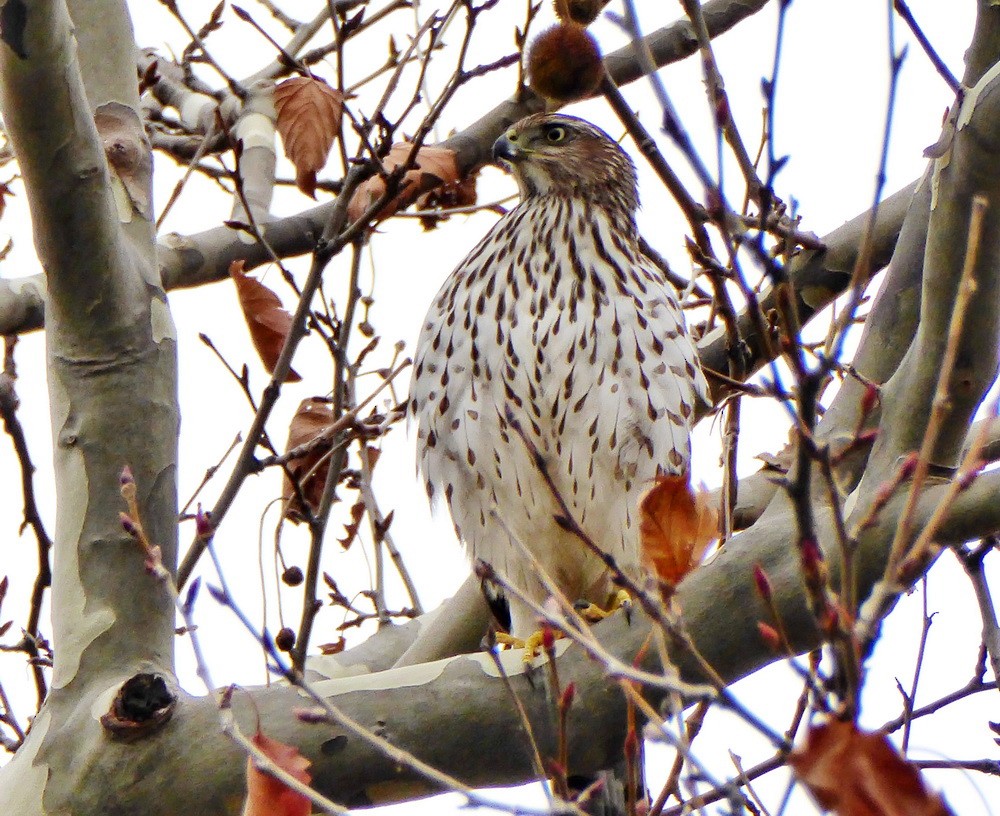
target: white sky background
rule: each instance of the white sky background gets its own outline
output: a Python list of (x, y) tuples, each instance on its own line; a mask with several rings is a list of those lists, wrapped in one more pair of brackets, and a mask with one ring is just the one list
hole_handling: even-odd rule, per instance
[[(797, 0), (790, 7), (779, 83), (775, 140), (778, 153), (792, 156), (776, 183), (778, 196), (797, 201), (804, 228), (822, 235), (868, 207), (873, 192), (887, 96), (886, 2)], [(252, 416), (237, 386), (198, 337), (204, 331), (236, 368), (246, 361), (258, 394), (268, 380), (253, 351), (229, 282), (170, 295), (180, 346), (182, 418), (180, 492), (183, 503)], [(386, 353), (401, 338), (411, 355), (426, 307), (445, 277), (492, 223), (493, 213), (454, 218), (428, 235), (414, 219), (393, 219), (373, 241), (362, 279), (363, 291), (373, 284), (376, 301), (370, 314)], [(391, 434), (375, 473), (382, 511), (396, 510), (392, 532), (427, 607), (431, 609), (452, 593), (469, 569), (446, 516), (433, 521), (414, 473), (412, 444), (400, 425)], [(928, 604), (935, 617), (917, 704), (963, 685), (971, 674), (980, 639), (980, 623), (970, 587), (955, 560), (946, 555), (935, 569)], [(244, 608), (259, 619), (258, 541), (262, 534), (271, 631), (279, 627), (274, 601), (273, 539), (280, 483), (276, 472), (249, 479), (215, 541), (228, 579)], [(936, 140), (942, 114), (951, 100), (949, 90), (897, 20), (897, 43), (911, 43), (899, 85), (885, 193), (890, 194), (922, 173), (922, 149)], [(714, 43), (737, 123), (748, 145), (754, 148), (760, 131), (760, 79), (770, 73), (778, 2)], [(864, 724), (874, 727), (900, 713), (896, 678), (909, 689), (919, 633), (920, 592), (903, 601), (886, 626), (866, 686)], [(917, 722), (911, 741), (913, 756), (970, 758), (997, 756), (985, 720), (998, 718), (994, 692), (954, 706), (931, 723)], [(40, 504), (52, 533), (53, 503), (43, 341), (41, 333), (23, 338), (18, 348), (20, 412), (31, 444)], [(32, 537), (18, 534), (21, 510), (18, 473), (8, 440), (0, 446), (0, 574), (10, 574), (12, 586), (0, 620), (23, 615), (36, 556)], [(215, 683), (257, 684), (265, 679), (261, 654), (234, 618), (203, 595), (197, 611), (202, 643), (212, 663)], [(643, 206), (639, 225), (652, 244), (682, 273), (690, 269), (684, 246), (685, 224), (646, 166), (638, 159)], [(959, 75), (973, 23), (974, 4), (913, 0), (911, 9), (954, 74)], [(716, 151), (696, 57), (660, 73), (710, 168)], [(799, 688), (787, 668), (773, 667), (737, 685), (737, 695), (780, 731), (786, 727)], [(277, 445), (300, 399), (330, 391), (332, 367), (317, 338), (310, 338), (295, 359), (305, 382), (287, 387), (268, 428)], [(756, 471), (755, 454), (780, 449), (787, 437), (787, 418), (773, 403), (744, 400), (739, 475)], [(196, 177), (169, 215), (163, 231), (198, 232), (229, 217), (231, 202), (210, 183)], [(223, 30), (212, 36), (213, 54), (235, 77), (251, 73), (273, 58), (270, 47), (227, 11)], [(769, 748), (716, 713), (696, 753), (721, 775), (733, 772), (726, 749), (740, 753), (747, 768), (767, 755)], [(471, 83), (445, 112), (438, 137), (475, 120), (512, 92), (516, 74), (512, 70)], [(513, 50), (513, 26), (522, 22), (525, 3), (505, 0), (482, 21), (471, 62), (489, 62)], [(951, 771), (929, 775), (960, 814), (987, 813), (989, 800), (1000, 801), (1000, 783)], [(186, 41), (174, 20), (156, 3), (131, 0), (139, 45), (180, 52)], [(16, 246), (0, 272), (13, 277), (39, 272), (20, 196), (0, 224), (0, 240), (13, 235)], [(342, 529), (335, 521), (323, 565), (348, 593), (369, 587), (366, 546), (343, 553), (335, 541)], [(696, 434), (694, 475), (711, 487), (720, 483), (718, 426), (705, 422)], [(365, 75), (385, 58), (386, 35), (361, 38), (347, 49), (349, 79)], [(0, 675), (9, 693), (31, 705), (30, 679), (19, 657), (0, 655)], [(480, 203), (510, 195), (515, 185), (498, 171), (487, 169), (479, 182)], [(658, 118), (647, 85), (639, 81), (624, 91), (652, 131)], [(325, 283), (327, 296), (343, 303), (348, 260), (346, 254), (330, 264)], [(618, 136), (623, 131), (601, 101), (569, 107)], [(647, 32), (681, 13), (679, 3), (640, 5)], [(387, 814), (452, 813), (459, 800), (450, 798), (386, 809)], [(161, 209), (179, 173), (169, 161), (157, 159), (156, 202)], [(300, 531), (286, 529), (282, 545), (287, 561), (305, 566), (306, 540)], [(305, 196), (285, 188), (275, 196), (274, 214), (289, 214), (314, 205)], [(318, 619), (313, 644), (336, 640), (340, 612), (324, 611)], [(178, 640), (178, 666), (187, 689), (199, 691), (187, 641)], [(191, 0), (180, 7), (195, 28), (203, 22), (214, 3)], [(626, 40), (605, 21), (595, 28), (606, 53)], [(653, 790), (669, 762), (668, 753), (651, 751)], [(293, 297), (275, 270), (261, 272), (289, 306)], [(289, 12), (308, 20), (321, 3), (296, 0)], [(299, 614), (295, 595), (285, 597), (285, 623), (297, 627)], [(452, 65), (446, 58), (430, 76), (431, 88), (440, 87)], [(210, 507), (222, 483), (217, 478), (201, 497)], [(371, 111), (371, 96), (348, 103), (357, 112)], [(268, 15), (249, 0), (244, 5), (263, 23)], [(330, 80), (335, 77), (332, 61), (316, 71)], [(194, 534), (188, 525), (181, 533), (182, 553)], [(358, 383), (361, 395), (377, 381), (373, 376)], [(553, 18), (547, 5), (535, 32)], [(672, 162), (677, 158), (662, 137), (659, 143)], [(389, 605), (405, 602), (397, 586)], [(462, 27), (457, 24), (450, 39), (457, 45)], [(201, 75), (216, 86), (219, 81), (207, 69)], [(284, 161), (278, 172), (291, 175)]]

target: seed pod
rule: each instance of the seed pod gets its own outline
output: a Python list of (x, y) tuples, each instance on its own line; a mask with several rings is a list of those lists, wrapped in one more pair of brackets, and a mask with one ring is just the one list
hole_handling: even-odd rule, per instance
[(527, 68), (530, 88), (547, 100), (562, 104), (589, 97), (596, 91), (604, 75), (604, 69), (600, 51), (596, 41), (583, 26), (570, 22), (558, 24), (541, 33), (530, 46), (527, 57)]

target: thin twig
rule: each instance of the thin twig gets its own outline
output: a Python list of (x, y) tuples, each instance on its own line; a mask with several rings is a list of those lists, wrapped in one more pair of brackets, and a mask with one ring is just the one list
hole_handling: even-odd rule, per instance
[(30, 527), (35, 537), (38, 564), (30, 599), (23, 646), (29, 658), (36, 694), (36, 704), (39, 709), (47, 695), (47, 683), (42, 664), (34, 659), (38, 657), (38, 644), (40, 640), (39, 626), (45, 595), (52, 582), (50, 555), (52, 548), (52, 541), (46, 530), (39, 511), (34, 490), (34, 467), (23, 428), (16, 413), (19, 403), (14, 386), (17, 376), (14, 355), (14, 350), (18, 341), (16, 336), (4, 337), (3, 369), (0, 373), (0, 418), (14, 448), (20, 472), (23, 510), (23, 520), (19, 529), (19, 533)]

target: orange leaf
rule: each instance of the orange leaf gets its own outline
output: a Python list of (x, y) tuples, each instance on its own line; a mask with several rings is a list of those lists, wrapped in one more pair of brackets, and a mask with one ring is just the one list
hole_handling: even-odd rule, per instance
[[(268, 373), (272, 373), (282, 350), (292, 321), (291, 315), (283, 308), (280, 300), (272, 291), (255, 279), (247, 276), (243, 269), (244, 261), (238, 260), (230, 263), (229, 272), (236, 286), (238, 298), (255, 348)], [(285, 378), (285, 382), (297, 382), (302, 378), (291, 368)]]
[(292, 77), (274, 87), (274, 100), (277, 116), (276, 126), (284, 145), (286, 155), (296, 167), (296, 184), (301, 191), (315, 199), (316, 173), (324, 167), (330, 150), (339, 131), (343, 107), (344, 95), (320, 79), (311, 77)]
[(640, 541), (643, 558), (660, 579), (675, 585), (695, 567), (711, 542), (718, 537), (717, 515), (709, 502), (707, 493), (692, 491), (688, 481), (688, 476), (684, 475), (657, 476), (655, 485), (639, 500)]
[[(302, 494), (310, 508), (314, 510), (318, 507), (325, 484), (330, 462), (329, 455), (333, 445), (333, 440), (323, 440), (307, 454), (288, 462), (288, 471), (297, 481)], [(333, 414), (327, 399), (313, 396), (301, 402), (290, 424), (286, 452), (314, 440), (333, 423)], [(286, 473), (283, 494), (285, 498), (285, 516), (297, 524), (306, 519), (302, 505)]]
[[(247, 795), (242, 816), (308, 816), (311, 812), (311, 801), (302, 794), (292, 790), (284, 783), (274, 778), (258, 768), (252, 757), (248, 757), (247, 768)], [(301, 782), (309, 784), (312, 777), (307, 770), (312, 763), (300, 754), (296, 748), (269, 737), (258, 730), (251, 740), (273, 762)]]
[(917, 768), (900, 756), (884, 734), (858, 731), (853, 723), (833, 720), (810, 728), (805, 746), (794, 751), (789, 757), (789, 763), (800, 780), (807, 786), (824, 809), (832, 810), (841, 816), (950, 816), (951, 812), (940, 796), (927, 790)]
[[(383, 220), (414, 202), (437, 187), (459, 186), (460, 182), (455, 152), (443, 147), (426, 146), (419, 149), (414, 166), (403, 175), (397, 194), (376, 214), (376, 220)], [(355, 192), (348, 206), (348, 219), (355, 221), (376, 201), (386, 192), (386, 180), (382, 175), (376, 175), (362, 183)], [(387, 173), (405, 164), (410, 155), (413, 145), (405, 141), (394, 145), (383, 159), (382, 163)]]

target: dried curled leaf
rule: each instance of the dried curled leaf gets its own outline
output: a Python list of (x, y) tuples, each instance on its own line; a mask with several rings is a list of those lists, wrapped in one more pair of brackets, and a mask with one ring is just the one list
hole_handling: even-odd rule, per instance
[(643, 559), (660, 580), (676, 585), (696, 566), (710, 543), (718, 537), (717, 515), (706, 493), (692, 490), (687, 474), (658, 476), (655, 484), (639, 501), (640, 542)]
[(345, 536), (338, 540), (344, 550), (348, 550), (357, 536), (360, 528), (360, 524), (366, 509), (366, 504), (362, 501), (358, 501), (352, 507), (350, 511), (351, 520), (345, 526)]
[(339, 131), (343, 109), (344, 95), (320, 79), (311, 76), (290, 78), (277, 85), (274, 91), (274, 101), (277, 114), (276, 125), (284, 146), (286, 155), (296, 167), (296, 185), (304, 193), (315, 198), (316, 174), (325, 164), (330, 150)]
[[(244, 805), (243, 816), (308, 816), (312, 811), (311, 800), (258, 768), (251, 756), (247, 759), (247, 797)], [(312, 763), (300, 754), (296, 748), (269, 737), (258, 730), (251, 740), (272, 762), (304, 784), (312, 782), (308, 769)]]
[(476, 175), (471, 175), (456, 183), (444, 185), (434, 189), (420, 196), (416, 202), (417, 210), (429, 212), (420, 219), (425, 232), (436, 228), (440, 222), (450, 217), (437, 211), (473, 206), (477, 201), (476, 182)]
[(853, 723), (832, 720), (810, 728), (805, 746), (798, 749), (789, 756), (789, 763), (798, 777), (810, 790), (824, 809), (835, 811), (840, 816), (950, 816), (951, 812), (939, 795), (928, 791), (917, 768), (900, 756), (883, 732), (860, 732)]
[[(230, 263), (229, 272), (235, 284), (239, 301), (255, 348), (268, 373), (272, 373), (279, 357), (290, 329), (292, 320), (291, 316), (283, 307), (277, 295), (257, 280), (248, 276), (244, 270), (244, 261), (238, 260)], [(291, 368), (285, 378), (284, 382), (297, 382), (302, 378)]]
[[(286, 518), (296, 523), (304, 521), (306, 517), (300, 500), (289, 478), (288, 472), (294, 477), (306, 502), (313, 511), (318, 507), (329, 470), (332, 440), (323, 440), (304, 455), (289, 462), (283, 492)], [(333, 422), (333, 413), (327, 398), (313, 397), (302, 401), (290, 423), (286, 452), (317, 439)]]
[[(383, 220), (414, 202), (429, 201), (425, 196), (438, 188), (459, 187), (461, 183), (455, 152), (443, 147), (426, 146), (419, 149), (414, 166), (404, 174), (397, 193), (376, 215), (376, 220)], [(348, 206), (348, 218), (355, 222), (376, 201), (386, 192), (386, 181), (384, 177), (376, 175), (362, 183), (355, 192)], [(394, 145), (381, 161), (387, 173), (406, 163), (414, 145), (403, 142)], [(466, 190), (463, 200), (467, 200), (469, 195)]]

